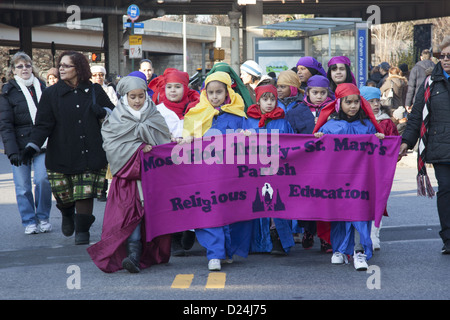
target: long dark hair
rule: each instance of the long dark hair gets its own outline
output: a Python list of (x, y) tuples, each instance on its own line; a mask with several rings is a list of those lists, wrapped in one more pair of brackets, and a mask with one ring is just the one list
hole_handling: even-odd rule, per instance
[[(336, 69), (338, 65), (334, 64), (329, 66), (327, 73), (327, 78), (329, 79), (330, 83), (330, 89), (333, 91), (331, 92), (335, 92), (337, 85), (332, 79), (331, 75), (331, 71)], [(346, 78), (344, 82), (345, 83), (352, 83), (353, 79), (352, 78), (352, 74), (350, 68), (347, 64), (343, 64), (345, 65), (346, 73)]]
[(69, 56), (73, 65), (74, 65), (76, 70), (77, 74), (78, 83), (85, 82), (89, 81), (92, 76), (88, 59), (81, 53), (74, 51), (64, 51), (59, 57), (57, 63), (58, 67), (60, 65), (61, 59), (65, 56)]

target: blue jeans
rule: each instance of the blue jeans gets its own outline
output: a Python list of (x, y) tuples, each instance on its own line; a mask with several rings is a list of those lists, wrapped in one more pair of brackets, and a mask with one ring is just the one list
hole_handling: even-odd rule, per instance
[[(52, 201), (52, 196), (51, 187), (47, 175), (45, 163), (45, 153), (33, 156), (31, 165), (12, 166), (13, 178), (15, 186), (16, 198), (19, 212), (21, 216), (23, 227), (34, 223), (36, 224), (42, 220), (49, 220)], [(33, 183), (35, 184), (34, 195), (33, 194), (31, 177), (32, 167), (34, 170), (34, 176)]]

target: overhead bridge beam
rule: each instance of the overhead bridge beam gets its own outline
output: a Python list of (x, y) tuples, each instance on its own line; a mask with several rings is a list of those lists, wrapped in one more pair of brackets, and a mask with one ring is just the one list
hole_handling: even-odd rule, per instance
[[(56, 5), (52, 4), (32, 4), (18, 3), (14, 2), (10, 3), (0, 2), (0, 9), (16, 10), (31, 11), (39, 11), (71, 13), (70, 6), (63, 4)], [(92, 6), (78, 6), (81, 14), (112, 15), (126, 15), (127, 8), (110, 7)], [(149, 17), (155, 17), (156, 15), (160, 16), (166, 13), (159, 11), (163, 9), (159, 9), (155, 10), (140, 10), (140, 16)]]

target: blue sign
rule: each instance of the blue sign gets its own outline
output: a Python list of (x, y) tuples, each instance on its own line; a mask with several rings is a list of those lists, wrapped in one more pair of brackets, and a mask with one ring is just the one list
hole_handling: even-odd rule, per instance
[(357, 86), (360, 87), (365, 85), (368, 78), (368, 58), (367, 54), (368, 50), (368, 39), (367, 24), (363, 27), (358, 27), (357, 23), (356, 30), (356, 53), (357, 75)]
[(139, 18), (140, 12), (139, 7), (136, 5), (133, 4), (129, 6), (127, 10), (127, 15), (133, 22)]
[[(134, 28), (144, 28), (144, 23), (134, 23)], [(124, 28), (130, 28), (132, 27), (132, 23), (128, 22), (125, 22), (123, 25)]]

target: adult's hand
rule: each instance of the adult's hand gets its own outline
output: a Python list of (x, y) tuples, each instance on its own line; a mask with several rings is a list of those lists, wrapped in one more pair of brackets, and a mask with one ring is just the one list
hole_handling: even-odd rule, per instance
[(9, 155), (9, 157), (10, 163), (15, 166), (17, 166), (17, 167), (21, 165), (20, 160), (20, 155), (16, 153)]
[(402, 157), (407, 155), (408, 145), (406, 143), (402, 143), (400, 147), (398, 158), (398, 162), (399, 161), (403, 158)]
[(37, 151), (33, 148), (29, 146), (22, 151), (21, 156), (21, 163), (27, 165), (31, 163), (31, 160), (34, 155)]

